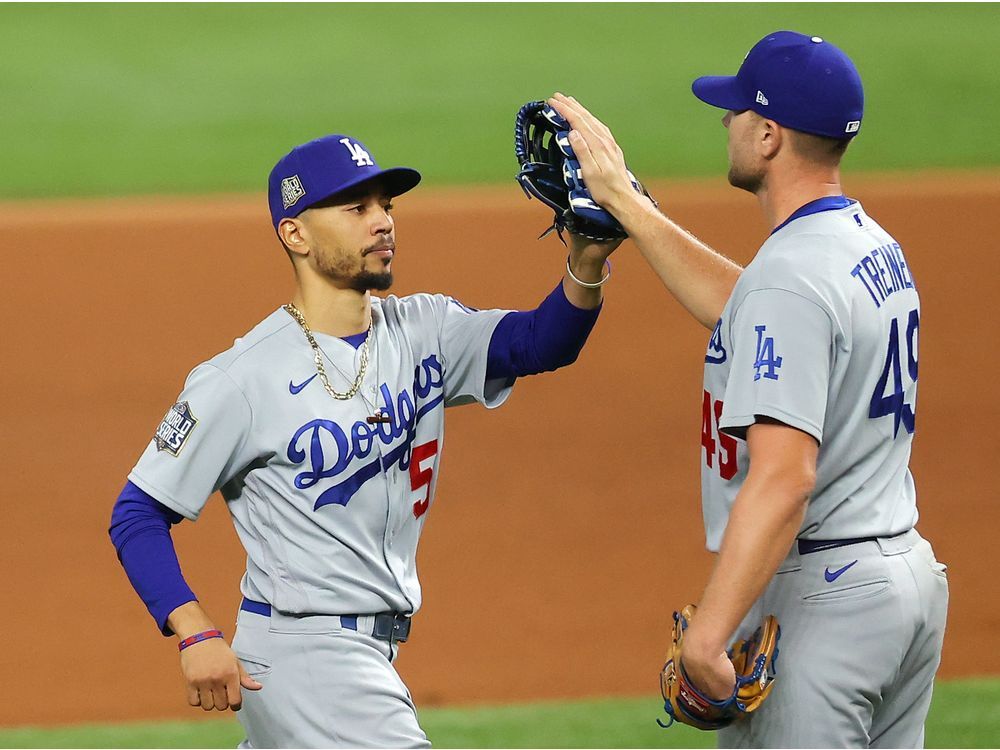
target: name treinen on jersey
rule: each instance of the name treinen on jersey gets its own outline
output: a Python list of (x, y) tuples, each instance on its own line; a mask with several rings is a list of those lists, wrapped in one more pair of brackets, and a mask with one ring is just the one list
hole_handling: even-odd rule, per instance
[[(386, 384), (379, 386), (384, 414), (389, 421), (373, 425), (361, 420), (355, 422), (348, 432), (334, 421), (323, 419), (311, 420), (296, 431), (287, 448), (288, 459), (298, 465), (309, 459), (309, 469), (296, 475), (294, 483), (298, 489), (308, 489), (323, 479), (336, 477), (346, 472), (350, 467), (371, 454), (377, 440), (387, 447), (405, 434), (405, 438), (391, 450), (363, 465), (345, 480), (321, 493), (314, 504), (314, 511), (328, 504), (346, 505), (365, 482), (398, 463), (400, 470), (409, 469), (412, 446), (420, 418), (443, 402), (443, 368), (436, 355), (429, 355), (414, 371), (413, 389), (415, 400), (405, 388), (394, 397)], [(299, 448), (304, 435), (308, 436), (308, 449)], [(328, 467), (328, 456), (337, 456)], [(434, 398), (429, 398), (434, 390), (440, 391)]]
[(914, 289), (914, 284), (900, 246), (896, 241), (874, 249), (860, 260), (851, 272), (852, 276), (862, 283), (877, 308), (893, 293), (906, 289)]

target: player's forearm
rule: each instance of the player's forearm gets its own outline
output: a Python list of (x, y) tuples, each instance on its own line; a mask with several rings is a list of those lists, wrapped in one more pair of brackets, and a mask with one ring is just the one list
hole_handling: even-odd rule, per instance
[(724, 650), (729, 639), (756, 600), (761, 595), (788, 553), (804, 517), (807, 495), (795, 487), (768, 487), (748, 482), (738, 496), (734, 505), (716, 564), (699, 606), (698, 624), (702, 627), (701, 640), (712, 651)]
[(693, 647), (712, 654), (725, 650), (730, 638), (754, 603), (764, 591), (788, 553), (801, 526), (812, 485), (808, 475), (792, 471), (784, 474), (777, 464), (771, 470), (750, 474), (737, 496), (730, 516), (717, 560), (699, 605), (698, 616), (691, 627)]
[[(572, 246), (569, 253), (568, 263), (573, 275), (580, 281), (590, 284), (602, 282), (608, 272), (607, 258), (608, 254), (607, 249), (597, 244), (584, 244), (580, 238), (571, 237)], [(575, 282), (568, 272), (563, 276), (563, 289), (567, 300), (577, 308), (589, 310), (599, 307), (603, 300), (603, 287), (589, 288)]]
[(621, 198), (623, 204), (614, 208), (613, 212), (626, 229), (645, 259), (668, 290), (697, 321), (710, 330), (714, 328), (742, 270), (739, 265), (710, 248), (664, 215), (642, 196), (633, 193)]
[(566, 293), (564, 284), (559, 284), (535, 310), (510, 313), (502, 319), (495, 329), (488, 348), (486, 380), (522, 377), (554, 370), (572, 363), (576, 360), (597, 320), (601, 308), (582, 309), (573, 304)]
[(183, 603), (194, 600), (195, 596), (184, 580), (170, 534), (170, 524), (181, 521), (181, 516), (160, 503), (131, 482), (127, 482), (113, 508), (109, 535), (131, 584), (164, 634), (171, 635), (167, 620), (169, 613)]
[(215, 629), (215, 625), (197, 601), (190, 601), (174, 609), (168, 617), (167, 624), (176, 635), (182, 640), (192, 635), (209, 630)]

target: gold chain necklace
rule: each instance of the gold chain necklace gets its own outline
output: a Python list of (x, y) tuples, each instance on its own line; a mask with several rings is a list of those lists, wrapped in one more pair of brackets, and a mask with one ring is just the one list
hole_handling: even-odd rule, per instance
[(369, 345), (372, 329), (372, 323), (370, 323), (361, 351), (361, 358), (359, 370), (353, 384), (347, 392), (341, 393), (334, 390), (329, 381), (323, 362), (323, 354), (303, 316), (293, 303), (283, 305), (283, 309), (295, 319), (303, 331), (313, 351), (315, 365), (319, 376), (326, 390), (335, 400), (348, 400), (354, 397), (360, 389), (366, 373), (369, 361)]

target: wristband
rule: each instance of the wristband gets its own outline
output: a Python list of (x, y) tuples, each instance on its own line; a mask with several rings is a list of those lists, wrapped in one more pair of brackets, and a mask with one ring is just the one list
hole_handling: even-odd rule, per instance
[(180, 641), (178, 645), (178, 650), (182, 651), (190, 646), (208, 639), (225, 637), (221, 630), (215, 629), (211, 629), (193, 635)]
[(569, 277), (577, 284), (585, 288), (592, 289), (601, 287), (610, 279), (611, 273), (611, 266), (610, 261), (605, 260), (605, 266), (607, 269), (607, 273), (599, 282), (593, 283), (585, 282), (579, 279), (574, 275), (570, 265), (570, 258), (567, 256), (566, 269)]

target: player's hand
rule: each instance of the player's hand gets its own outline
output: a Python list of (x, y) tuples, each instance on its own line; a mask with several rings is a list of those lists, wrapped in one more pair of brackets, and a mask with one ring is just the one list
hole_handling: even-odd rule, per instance
[(230, 709), (239, 711), (242, 703), (241, 687), (251, 690), (260, 690), (263, 685), (249, 676), (228, 644), (222, 638), (212, 638), (188, 647), (181, 652), (181, 669), (185, 681), (188, 702), (191, 706), (200, 707), (205, 711), (216, 710), (222, 711)]
[(618, 238), (605, 242), (600, 242), (575, 234), (568, 232), (570, 253), (576, 258), (595, 261), (601, 264), (619, 247), (624, 239)]
[(572, 97), (557, 93), (547, 101), (571, 124), (570, 143), (580, 163), (584, 181), (594, 200), (621, 221), (621, 212), (631, 202), (648, 200), (636, 192), (629, 177), (623, 153), (610, 130)]
[[(707, 697), (719, 701), (726, 700), (732, 696), (736, 685), (736, 675), (734, 666), (724, 649), (704, 648), (697, 638), (697, 631), (688, 633), (685, 639), (681, 662), (690, 682)], [(689, 631), (695, 630), (689, 627)]]

